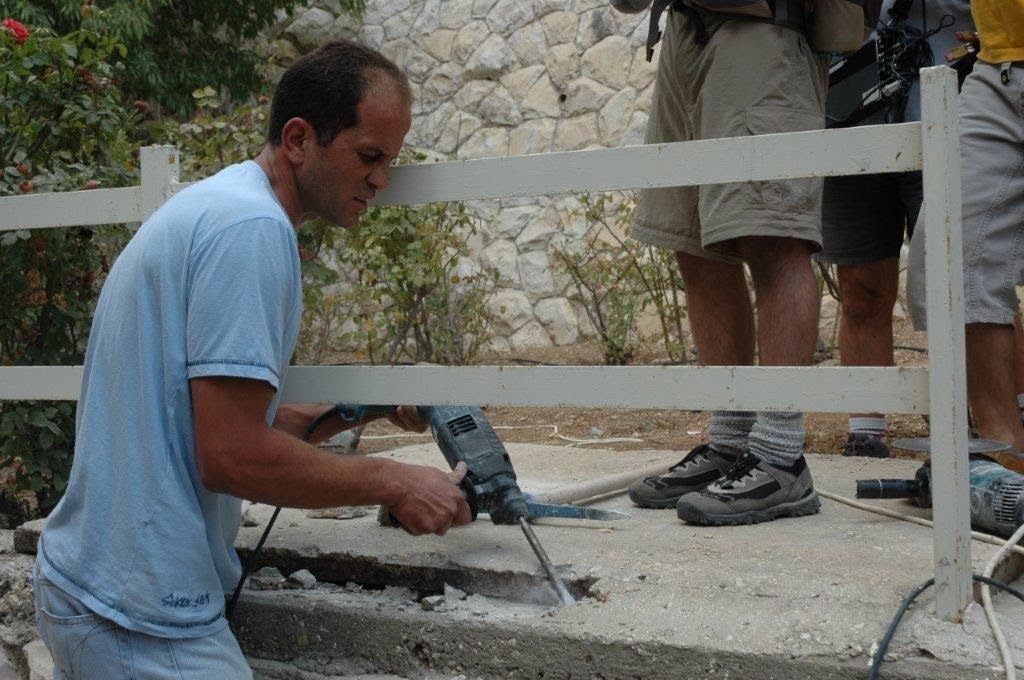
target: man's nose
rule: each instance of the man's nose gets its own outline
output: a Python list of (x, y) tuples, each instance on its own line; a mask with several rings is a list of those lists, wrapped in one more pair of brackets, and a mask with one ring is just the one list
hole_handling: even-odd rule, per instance
[(368, 175), (367, 180), (372, 187), (377, 191), (385, 189), (390, 183), (390, 165), (383, 165), (377, 167)]

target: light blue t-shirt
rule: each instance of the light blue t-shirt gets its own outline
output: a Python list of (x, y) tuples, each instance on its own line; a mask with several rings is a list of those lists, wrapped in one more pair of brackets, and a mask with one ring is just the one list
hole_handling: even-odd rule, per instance
[(278, 391), (265, 417), (272, 423), (279, 399), (279, 389), (296, 342), (302, 309), (299, 259), (295, 232), (261, 168), (252, 161), (232, 166), (174, 196), (146, 221), (118, 258), (102, 289), (89, 339), (76, 424), (75, 458), (66, 495), (51, 514), (40, 541), (38, 561), (41, 574), (98, 614), (132, 630), (174, 639), (207, 635), (224, 628), (224, 594), (232, 590), (241, 572), (233, 547), (240, 521), (240, 499), (207, 490), (197, 470), (189, 379), (206, 376), (230, 376), (265, 381)]

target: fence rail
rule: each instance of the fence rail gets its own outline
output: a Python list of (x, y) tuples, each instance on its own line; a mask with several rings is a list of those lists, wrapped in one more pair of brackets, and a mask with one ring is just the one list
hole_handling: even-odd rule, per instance
[[(934, 552), (937, 614), (947, 620), (959, 620), (971, 599), (967, 435), (961, 257), (960, 186), (955, 73), (946, 67), (922, 70), (922, 122), (831, 131), (817, 131), (635, 147), (441, 163), (395, 168), (390, 188), (377, 197), (377, 205), (544, 195), (560, 193), (923, 170), (929, 327), (929, 368), (595, 367), (295, 367), (289, 371), (283, 397), (288, 402), (416, 403), (702, 409), (714, 408), (840, 412), (931, 413), (935, 507)], [(143, 148), (141, 187), (0, 198), (0, 231), (141, 221), (186, 184), (178, 182), (178, 154), (172, 147)], [(0, 369), (0, 399), (78, 399), (81, 367), (4, 367)]]

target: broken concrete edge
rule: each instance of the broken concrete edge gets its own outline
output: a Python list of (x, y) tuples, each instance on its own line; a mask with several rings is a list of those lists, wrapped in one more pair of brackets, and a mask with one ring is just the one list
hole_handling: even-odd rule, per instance
[[(443, 617), (415, 606), (401, 609), (349, 603), (337, 595), (320, 591), (293, 592), (288, 595), (252, 592), (240, 603), (232, 626), (247, 656), (288, 663), (299, 669), (328, 674), (334, 663), (359, 662), (378, 671), (413, 677), (428, 672), (463, 673), (473, 677), (645, 678), (650, 680), (719, 677), (760, 677), (862, 679), (867, 671), (863, 656), (848, 658), (835, 655), (800, 656), (795, 654), (735, 653), (709, 647), (676, 646), (666, 643), (604, 638), (552, 622), (549, 627), (507, 620), (500, 623)], [(961, 665), (916, 658), (886, 662), (885, 677), (894, 679), (967, 680), (992, 678), (992, 667)]]
[[(497, 572), (490, 570), (468, 568), (451, 562), (439, 555), (430, 563), (411, 564), (399, 560), (389, 561), (367, 556), (342, 553), (322, 554), (314, 550), (308, 551), (265, 547), (251, 571), (269, 567), (277, 568), (282, 574), (293, 574), (305, 570), (320, 581), (338, 584), (354, 583), (368, 587), (400, 586), (430, 593), (442, 593), (446, 585), (471, 593), (542, 605), (555, 604), (554, 595), (548, 592), (547, 581), (543, 574), (511, 570)], [(14, 535), (15, 550), (32, 555), (36, 552), (39, 537), (45, 525), (45, 519), (30, 521), (17, 529)], [(562, 577), (575, 599), (587, 597), (596, 577), (571, 574)], [(243, 565), (251, 555), (250, 547), (235, 545)]]

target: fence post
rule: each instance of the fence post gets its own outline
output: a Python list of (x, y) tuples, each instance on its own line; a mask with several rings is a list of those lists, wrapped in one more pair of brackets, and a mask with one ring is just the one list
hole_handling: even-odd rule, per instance
[(141, 179), (141, 213), (140, 222), (145, 220), (173, 195), (173, 188), (179, 179), (179, 152), (176, 147), (168, 145), (144, 146), (140, 151)]
[(944, 620), (960, 621), (972, 594), (970, 539), (968, 444), (962, 254), (962, 207), (956, 73), (947, 67), (934, 67), (921, 70), (923, 191), (930, 396), (930, 424), (934, 529), (933, 535), (937, 615)]

